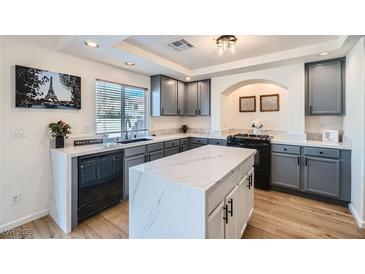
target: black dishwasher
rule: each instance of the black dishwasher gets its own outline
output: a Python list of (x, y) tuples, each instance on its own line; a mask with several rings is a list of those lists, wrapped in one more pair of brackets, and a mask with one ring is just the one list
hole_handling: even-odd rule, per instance
[(117, 152), (103, 153), (79, 157), (78, 162), (78, 166), (79, 170), (78, 175), (78, 220), (81, 220), (114, 204), (122, 200), (123, 194), (123, 154), (122, 150)]

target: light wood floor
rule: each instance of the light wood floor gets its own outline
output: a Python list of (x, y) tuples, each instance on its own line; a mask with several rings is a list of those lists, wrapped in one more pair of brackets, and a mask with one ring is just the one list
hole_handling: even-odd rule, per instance
[[(242, 238), (254, 238), (258, 239), (279, 238), (365, 238), (365, 230), (359, 229), (348, 209), (340, 206), (332, 205), (288, 194), (272, 191), (255, 190), (255, 203), (254, 212)], [(95, 238), (99, 239), (104, 238), (108, 239), (113, 238), (128, 238), (128, 202), (123, 202), (96, 215), (84, 221), (70, 235), (65, 235), (58, 227), (49, 216), (44, 217), (19, 227), (14, 230), (15, 234), (2, 234), (0, 238), (34, 238), (38, 239), (47, 238), (58, 238), (62, 239), (67, 238)]]

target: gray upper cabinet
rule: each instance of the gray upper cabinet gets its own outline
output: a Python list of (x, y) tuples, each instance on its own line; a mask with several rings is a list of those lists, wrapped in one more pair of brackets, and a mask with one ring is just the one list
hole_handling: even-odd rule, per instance
[(186, 105), (186, 84), (183, 82), (178, 81), (177, 84), (177, 91), (178, 101), (177, 114), (180, 116), (184, 116), (186, 111), (185, 107)]
[(176, 116), (178, 113), (178, 85), (177, 80), (171, 79), (161, 75), (151, 76), (151, 116)]
[(206, 116), (210, 116), (210, 80), (204, 80), (196, 82), (185, 83), (162, 75), (151, 76), (151, 116), (195, 116), (199, 115)]
[(190, 116), (196, 116), (198, 113), (198, 83), (196, 82), (192, 82), (187, 84), (187, 115)]
[(304, 180), (304, 191), (319, 195), (326, 196), (333, 198), (340, 198), (340, 160), (336, 159), (331, 159), (316, 157), (305, 157)]
[(300, 183), (301, 178), (300, 175), (300, 155), (296, 155), (279, 153), (274, 153), (273, 151), (272, 156), (272, 185), (284, 187), (297, 190), (300, 190), (301, 186)]
[(165, 116), (175, 116), (178, 114), (177, 111), (177, 81), (175, 80), (164, 77), (161, 77), (161, 114)]
[(309, 63), (305, 65), (306, 75), (306, 115), (339, 115), (344, 114), (345, 70), (345, 58), (341, 58), (339, 59), (329, 60), (313, 63)]
[(205, 80), (203, 81), (199, 81), (198, 84), (198, 115), (205, 116), (209, 116), (210, 114), (210, 82), (209, 80)]

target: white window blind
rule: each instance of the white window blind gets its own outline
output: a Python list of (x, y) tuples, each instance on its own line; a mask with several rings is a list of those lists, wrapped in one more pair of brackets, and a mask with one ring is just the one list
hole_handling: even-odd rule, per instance
[(131, 86), (99, 80), (96, 80), (96, 129), (97, 133), (115, 133), (129, 131), (146, 131), (146, 107), (145, 109), (146, 102), (145, 89)]

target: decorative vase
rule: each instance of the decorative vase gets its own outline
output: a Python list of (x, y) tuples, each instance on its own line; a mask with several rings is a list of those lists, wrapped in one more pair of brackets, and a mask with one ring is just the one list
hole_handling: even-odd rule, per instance
[(62, 136), (56, 136), (55, 139), (55, 148), (64, 148), (64, 137)]
[(253, 128), (253, 134), (260, 135), (258, 134), (262, 134), (262, 128), (257, 128), (253, 127), (252, 130)]

